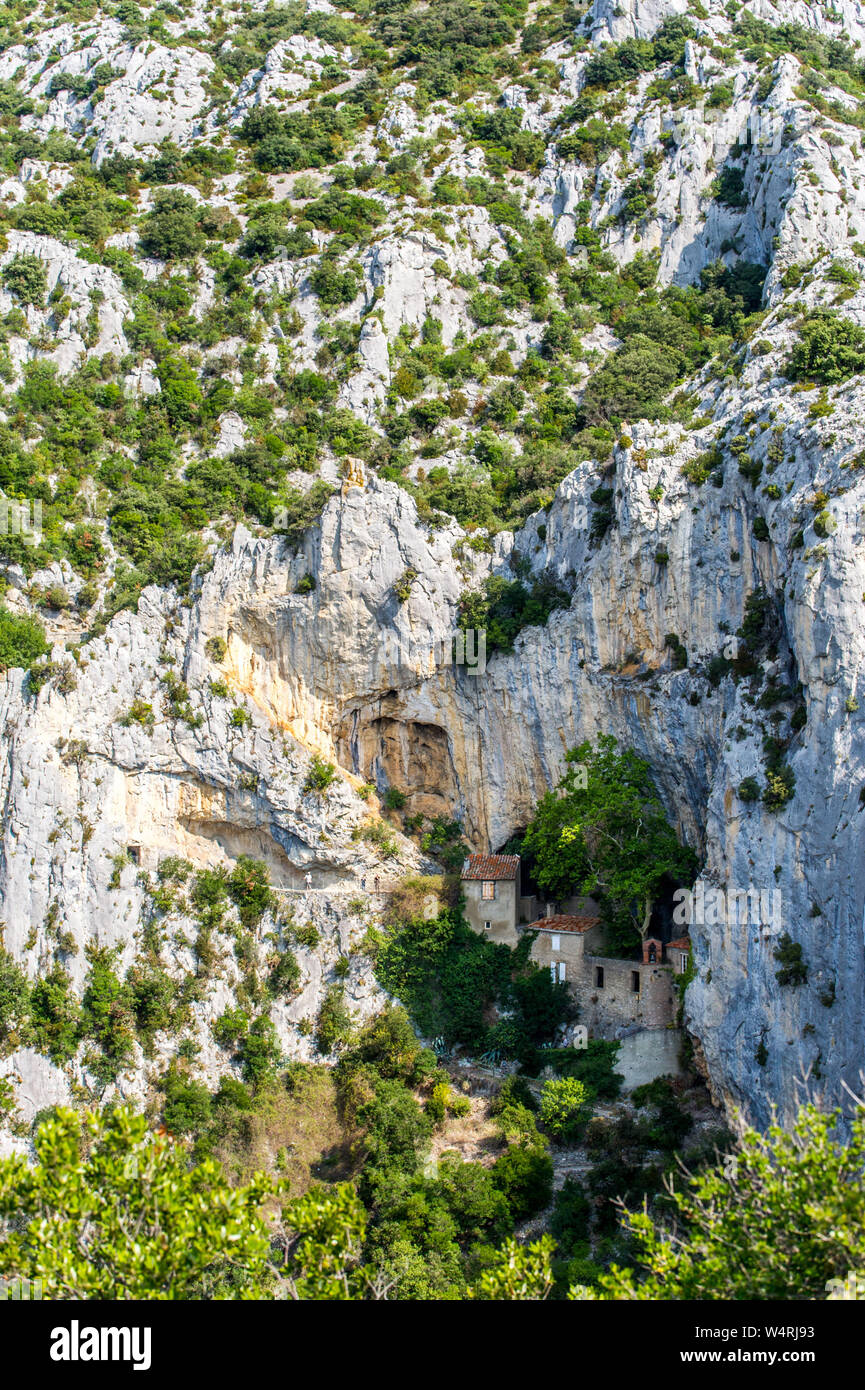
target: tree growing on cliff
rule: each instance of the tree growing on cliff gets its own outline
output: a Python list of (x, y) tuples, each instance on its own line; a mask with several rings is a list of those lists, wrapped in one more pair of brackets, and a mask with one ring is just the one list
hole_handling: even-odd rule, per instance
[(542, 798), (524, 839), (525, 849), (535, 855), (538, 886), (561, 898), (574, 893), (597, 895), (607, 918), (623, 949), (634, 944), (634, 933), (642, 940), (647, 936), (654, 906), (666, 880), (692, 882), (698, 866), (694, 852), (679, 841), (654, 788), (649, 764), (630, 750), (620, 750), (614, 737), (600, 734), (595, 748), (588, 740), (566, 754), (568, 769), (556, 788)]

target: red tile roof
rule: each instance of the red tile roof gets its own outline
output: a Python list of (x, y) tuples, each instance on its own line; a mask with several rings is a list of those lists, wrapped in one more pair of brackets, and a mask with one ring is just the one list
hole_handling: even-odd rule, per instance
[(671, 941), (667, 945), (667, 949), (679, 949), (687, 951), (690, 951), (691, 947), (690, 937), (687, 936)]
[(478, 880), (491, 881), (512, 880), (517, 877), (521, 857), (514, 855), (484, 855), (476, 854), (468, 857), (464, 862), (462, 873), (462, 880)]
[(579, 915), (567, 915), (561, 914), (546, 918), (541, 918), (530, 924), (525, 930), (547, 930), (557, 933), (565, 932), (574, 933), (583, 933), (598, 925), (600, 920), (599, 916)]

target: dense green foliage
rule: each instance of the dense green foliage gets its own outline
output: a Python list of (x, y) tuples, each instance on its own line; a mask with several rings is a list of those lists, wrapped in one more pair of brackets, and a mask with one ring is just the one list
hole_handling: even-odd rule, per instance
[(632, 1213), (627, 1220), (636, 1242), (636, 1270), (615, 1269), (601, 1279), (603, 1297), (653, 1299), (741, 1300), (825, 1299), (831, 1291), (829, 1282), (862, 1272), (865, 1189), (862, 1179), (865, 1129), (861, 1120), (854, 1121), (849, 1142), (842, 1145), (832, 1134), (838, 1116), (804, 1108), (789, 1133), (774, 1125), (764, 1137), (748, 1130), (735, 1147), (732, 1163), (706, 1169), (685, 1183), (672, 1199), (683, 1234), (675, 1243), (644, 1214)]
[(566, 754), (568, 770), (555, 789), (542, 798), (525, 837), (525, 848), (534, 854), (539, 885), (561, 898), (575, 893), (597, 895), (617, 948), (630, 955), (648, 932), (653, 906), (664, 885), (693, 880), (698, 865), (693, 851), (680, 843), (653, 784), (649, 764), (630, 750), (618, 750), (616, 738), (601, 734), (595, 746), (586, 742)]
[[(490, 943), (471, 930), (457, 911), (447, 911), (431, 921), (419, 916), (390, 932), (376, 951), (376, 973), (383, 986), (401, 1000), (424, 1036), (441, 1036), (449, 1043), (463, 1043), (474, 1051), (530, 1059), (537, 1047), (554, 1040), (558, 1026), (573, 1015), (568, 988), (552, 982), (550, 974), (527, 961), (528, 940), (516, 948)], [(490, 1028), (484, 1017), (488, 1009), (497, 1000), (513, 1009), (513, 1015)]]
[[(542, 1209), (551, 1195), (549, 1160), (537, 1146), (511, 1146), (491, 1168), (444, 1159), (435, 1177), (423, 1177), (401, 1149), (364, 1209), (350, 1184), (338, 1183), (286, 1201), (284, 1187), (257, 1173), (247, 1185), (230, 1188), (212, 1159), (191, 1168), (184, 1148), (148, 1135), (144, 1119), (116, 1110), (82, 1119), (65, 1110), (43, 1122), (36, 1140), (37, 1166), (18, 1156), (0, 1162), (0, 1273), (44, 1281), (45, 1295), (56, 1298), (272, 1298), (363, 1299), (383, 1296), (434, 1299), (470, 1296), (503, 1299), (545, 1298), (554, 1284), (552, 1239), (524, 1247), (507, 1238), (515, 1217)], [(717, 1157), (677, 1183), (671, 1202), (676, 1219), (675, 1240), (667, 1216), (639, 1210), (624, 1215), (630, 1265), (600, 1269), (585, 1255), (594, 1202), (569, 1178), (557, 1198), (550, 1226), (559, 1245), (560, 1296), (582, 1299), (766, 1300), (825, 1299), (863, 1270), (863, 1123), (856, 1119), (844, 1146), (833, 1136), (837, 1115), (804, 1108), (789, 1134), (774, 1126), (765, 1137), (747, 1129), (721, 1163)], [(341, 1079), (344, 1090), (364, 1081), (363, 1070), (373, 1059), (396, 1074), (376, 1084), (381, 1091), (373, 1133), (394, 1122), (393, 1087), (416, 1076), (421, 1053), (405, 1049), (405, 1036), (389, 1022), (369, 1039)], [(275, 1195), (280, 1209), (264, 1217), (264, 1202)], [(401, 1128), (406, 1136), (418, 1120), (406, 1115)], [(139, 1234), (134, 1243), (126, 1238), (130, 1222)]]
[(789, 375), (794, 380), (810, 380), (828, 385), (840, 383), (865, 370), (865, 328), (830, 310), (815, 310), (805, 317), (800, 326), (798, 339), (791, 352), (788, 368)]
[(520, 579), (509, 581), (499, 575), (486, 579), (483, 593), (465, 593), (460, 602), (459, 626), (466, 631), (485, 632), (487, 655), (497, 650), (512, 651), (515, 637), (525, 626), (544, 625), (554, 609), (569, 606), (571, 596), (551, 579), (542, 578), (530, 584)]
[(49, 650), (42, 624), (35, 618), (27, 616), (21, 617), (10, 612), (4, 605), (0, 605), (0, 671), (15, 667), (28, 667)]

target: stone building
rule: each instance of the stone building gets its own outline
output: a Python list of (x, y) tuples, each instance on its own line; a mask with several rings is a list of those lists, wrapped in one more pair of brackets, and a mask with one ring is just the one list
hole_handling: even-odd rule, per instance
[(464, 862), (462, 873), (462, 886), (465, 899), (465, 915), (473, 929), (486, 935), (493, 941), (512, 946), (516, 944), (519, 913), (520, 873), (520, 856), (480, 855), (475, 854), (468, 857)]
[(673, 976), (684, 972), (691, 946), (687, 937), (663, 945), (660, 938), (650, 937), (643, 942), (642, 959), (630, 960), (603, 955), (603, 928), (597, 904), (591, 898), (573, 898), (563, 905), (568, 911), (557, 912), (554, 904), (548, 904), (545, 916), (533, 917), (535, 898), (520, 893), (520, 857), (471, 855), (464, 863), (462, 878), (466, 918), (473, 929), (513, 948), (526, 930), (536, 934), (530, 958), (550, 970), (554, 979), (569, 986), (578, 1004), (580, 1022), (586, 1026), (590, 1037), (609, 1038), (620, 1036), (624, 1030), (673, 1027), (678, 1003)]

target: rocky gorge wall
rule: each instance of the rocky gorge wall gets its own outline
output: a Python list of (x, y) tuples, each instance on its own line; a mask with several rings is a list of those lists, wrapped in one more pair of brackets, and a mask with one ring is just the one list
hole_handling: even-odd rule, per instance
[[(497, 848), (526, 823), (575, 743), (609, 732), (648, 759), (668, 811), (702, 855), (707, 889), (779, 891), (783, 921), (691, 923), (695, 970), (684, 1012), (715, 1097), (759, 1124), (791, 1115), (806, 1089), (843, 1104), (863, 1065), (865, 886), (865, 623), (865, 475), (861, 467), (862, 376), (821, 392), (793, 387), (784, 371), (796, 334), (785, 272), (804, 262), (795, 313), (835, 301), (834, 256), (865, 274), (865, 155), (852, 135), (838, 158), (838, 122), (818, 121), (797, 94), (801, 64), (782, 55), (761, 117), (771, 142), (746, 160), (741, 208), (706, 199), (705, 188), (757, 111), (751, 71), (738, 65), (729, 108), (658, 114), (641, 76), (626, 106), (634, 158), (665, 151), (655, 205), (638, 230), (610, 218), (628, 176), (611, 160), (596, 177), (552, 151), (526, 186), (529, 204), (571, 251), (581, 199), (619, 264), (656, 251), (660, 284), (690, 283), (727, 248), (769, 267), (759, 333), (729, 361), (705, 369), (682, 388), (694, 404), (691, 426), (626, 421), (611, 461), (611, 525), (599, 545), (593, 535), (598, 466), (582, 463), (560, 483), (550, 506), (476, 551), (452, 517), (423, 518), (408, 491), (357, 466), (297, 548), (239, 525), (195, 579), (189, 601), (154, 587), (70, 659), (62, 622), (53, 630), (55, 661), (75, 667), (72, 688), (29, 693), (21, 670), (0, 677), (2, 835), (0, 905), (4, 945), (35, 979), (53, 957), (58, 921), (79, 945), (67, 968), (80, 989), (87, 941), (119, 946), (128, 965), (147, 901), (134, 864), (115, 862), (133, 845), (144, 873), (172, 854), (199, 866), (259, 857), (286, 898), (313, 872), (316, 891), (299, 911), (318, 924), (324, 944), (301, 953), (301, 996), (274, 1009), (281, 1042), (295, 1056), (313, 1055), (299, 1023), (314, 1014), (340, 955), (363, 937), (360, 882), (422, 866), (417, 847), (398, 834), (389, 860), (355, 834), (368, 820), (363, 784), (405, 792), (408, 812), (459, 818), (472, 848)], [(505, 245), (484, 207), (465, 210), (453, 243), (399, 224), (391, 207), (387, 225), (365, 253), (354, 315), (363, 319), (357, 369), (340, 384), (339, 401), (371, 426), (392, 382), (394, 339), (435, 312), (450, 346), (466, 320), (467, 292), (442, 276), (441, 261), (457, 276), (506, 259)], [(209, 61), (173, 48), (168, 97), (155, 114), (146, 86), (170, 61), (157, 46), (146, 62), (110, 25), (87, 48), (119, 69), (99, 117), (62, 91), (30, 125), (94, 136), (94, 156), (192, 138)], [(93, 354), (124, 351), (128, 312), (119, 278), (49, 237), (13, 230), (0, 260), (36, 253), (75, 305), (51, 357), (62, 372)], [(475, 672), (448, 659), (462, 593), (492, 575), (513, 576), (513, 563), (564, 586), (571, 601)], [(775, 809), (739, 794), (744, 780), (764, 778), (772, 689), (800, 687), (806, 715), (787, 752), (796, 794)], [(287, 80), (295, 96), (328, 46), (294, 39), (239, 85), (228, 125)], [(279, 260), (254, 272), (256, 289), (291, 292), (301, 321), (294, 366), (314, 364), (323, 317), (302, 263)], [(0, 1063), (19, 1085), (25, 1115), (88, 1084), (79, 1062), (64, 1071), (25, 1048)], [(585, 32), (593, 46), (648, 36), (684, 2), (594, 3)], [(546, 107), (516, 84), (503, 94), (529, 131), (547, 129), (579, 91), (588, 55), (563, 42), (551, 52), (564, 80)], [(760, 592), (772, 606), (772, 640), (758, 649), (756, 685), (717, 665)], [(818, 4), (750, 7), (773, 25), (790, 16), (814, 31), (865, 40), (860, 7), (845, 0), (828, 16)], [(36, 85), (56, 41), (66, 71), (86, 68), (78, 38), (67, 30), (1, 56), (0, 76), (27, 66)], [(215, 993), (193, 1011), (205, 1077), (228, 1068), (207, 1027), (233, 997), (238, 977), (229, 966)], [(432, 132), (441, 116), (420, 116), (398, 90), (377, 130), (399, 151)], [(361, 1017), (382, 1000), (358, 951), (347, 980), (349, 1003)], [(780, 985), (775, 949), (783, 930), (801, 945), (807, 980)], [(171, 666), (187, 685), (197, 725), (172, 714), (161, 678)], [(709, 49), (690, 46), (686, 72), (707, 90), (724, 68)], [(314, 755), (338, 762), (340, 776), (323, 799), (305, 786)], [(538, 344), (540, 328), (520, 309), (511, 326), (515, 363)], [(239, 415), (223, 415), (215, 454), (228, 455), (246, 436)], [(158, 395), (160, 385), (146, 362), (123, 379), (129, 395)], [(696, 487), (682, 468), (717, 448), (716, 476)], [(462, 178), (481, 168), (478, 150), (457, 149), (443, 169)], [(137, 1054), (121, 1093), (145, 1095), (150, 1061)], [(772, 477), (760, 492), (739, 468), (746, 450)], [(9, 607), (29, 612), (24, 575), (10, 570)], [(865, 327), (865, 289), (844, 295), (844, 315)], [(613, 332), (599, 325), (586, 341), (598, 359), (616, 347)], [(16, 372), (39, 353), (13, 336), (9, 354)], [(123, 721), (137, 700), (152, 706), (153, 727)], [(730, 24), (713, 4), (708, 38), (725, 40)], [(97, 289), (97, 332), (87, 344), (83, 329)], [(24, 168), (3, 195), (17, 204), (27, 184)], [(237, 212), (235, 176), (217, 196)], [(175, 962), (188, 969), (191, 946), (175, 941)], [(31, 329), (43, 330), (49, 313), (28, 308)], [(326, 457), (321, 476), (340, 484), (336, 460)], [(227, 644), (217, 664), (205, 646), (215, 636)], [(231, 701), (212, 692), (216, 675), (231, 684)], [(261, 348), (273, 367), (279, 343), (274, 333)], [(213, 290), (203, 274), (199, 310)]]

